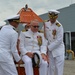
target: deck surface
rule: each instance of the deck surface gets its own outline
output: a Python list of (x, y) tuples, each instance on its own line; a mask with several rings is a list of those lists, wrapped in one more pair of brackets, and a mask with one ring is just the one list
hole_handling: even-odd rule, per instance
[[(75, 75), (75, 60), (65, 60), (64, 71), (64, 75)], [(20, 75), (25, 75), (25, 72), (23, 67), (21, 67), (20, 70), (18, 68), (19, 74)], [(38, 68), (34, 68), (34, 75), (39, 75)]]

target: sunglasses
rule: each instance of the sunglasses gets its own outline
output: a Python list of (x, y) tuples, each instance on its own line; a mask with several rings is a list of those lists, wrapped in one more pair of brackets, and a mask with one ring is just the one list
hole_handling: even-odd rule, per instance
[(39, 28), (39, 26), (32, 26), (35, 28)]

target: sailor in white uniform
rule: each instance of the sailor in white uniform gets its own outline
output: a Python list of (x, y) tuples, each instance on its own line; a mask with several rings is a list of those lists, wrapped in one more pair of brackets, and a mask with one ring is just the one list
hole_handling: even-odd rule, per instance
[(12, 16), (6, 19), (9, 23), (9, 25), (7, 25), (3, 26), (0, 32), (0, 75), (18, 75), (14, 62), (13, 58), (13, 56), (17, 63), (18, 61), (19, 65), (21, 63), (21, 59), (19, 55), (18, 54), (17, 48), (16, 48), (18, 36), (18, 33), (13, 29), (16, 28), (17, 28), (19, 23), (19, 15), (16, 15)]
[(39, 71), (39, 75), (47, 75), (47, 65), (48, 67), (46, 55), (47, 49), (46, 44), (47, 46), (46, 41), (44, 37), (43, 33), (39, 33), (38, 30), (39, 25), (38, 27), (39, 22), (36, 20), (34, 20), (30, 22), (32, 23), (29, 25), (31, 25), (29, 30), (25, 32), (21, 32), (20, 36), (19, 40), (20, 38), (20, 49), (23, 61), (25, 64), (24, 64), (26, 75), (35, 75), (33, 74), (32, 59), (33, 57), (35, 52), (38, 53), (38, 54), (40, 58)]
[(63, 26), (56, 20), (58, 17), (59, 11), (55, 10), (50, 10), (48, 14), (49, 15), (49, 19), (46, 23), (45, 21), (45, 29), (46, 37), (48, 41), (48, 48), (49, 62), (50, 62), (49, 65), (48, 73), (50, 73), (47, 75), (55, 75), (53, 74), (58, 75), (63, 75), (64, 60), (64, 49), (63, 36)]

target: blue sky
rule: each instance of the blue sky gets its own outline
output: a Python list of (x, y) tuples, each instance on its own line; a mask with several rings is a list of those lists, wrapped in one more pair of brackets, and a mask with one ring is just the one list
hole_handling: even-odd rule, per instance
[(60, 9), (68, 6), (74, 3), (75, 3), (75, 0), (0, 0), (0, 20), (4, 20), (9, 16), (16, 14), (17, 12), (27, 4), (28, 4), (29, 8), (30, 8), (38, 15), (39, 15), (43, 14), (47, 12), (51, 9)]

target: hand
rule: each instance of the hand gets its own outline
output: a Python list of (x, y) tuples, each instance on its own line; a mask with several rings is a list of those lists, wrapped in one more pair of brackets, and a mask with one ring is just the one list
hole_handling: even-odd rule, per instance
[(47, 61), (47, 56), (43, 53), (41, 54), (42, 58), (43, 59), (45, 60), (43, 61)]
[(32, 52), (29, 52), (25, 54), (31, 58), (33, 58), (33, 53)]

